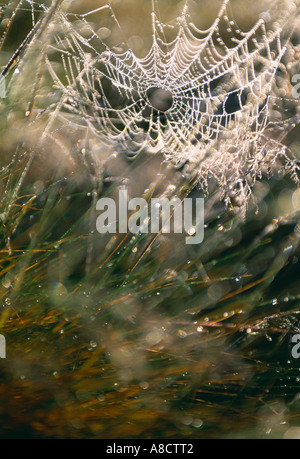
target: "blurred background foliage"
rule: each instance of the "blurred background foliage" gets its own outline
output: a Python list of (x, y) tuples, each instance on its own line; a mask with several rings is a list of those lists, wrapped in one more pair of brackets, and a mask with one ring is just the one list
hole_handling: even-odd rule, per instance
[[(8, 75), (8, 98), (0, 100), (0, 245), (0, 331), (7, 339), (7, 360), (0, 360), (0, 437), (6, 438), (299, 438), (300, 377), (299, 362), (291, 356), (291, 338), (300, 328), (299, 305), (300, 295), (299, 284), (300, 192), (293, 181), (279, 172), (259, 180), (254, 190), (257, 203), (251, 202), (245, 219), (240, 219), (234, 209), (225, 209), (217, 190), (206, 198), (206, 218), (205, 241), (199, 246), (186, 246), (182, 235), (101, 236), (95, 230), (95, 202), (101, 196), (114, 196), (119, 183), (126, 179), (131, 195), (149, 197), (175, 191), (179, 196), (202, 196), (194, 182), (165, 162), (161, 156), (142, 155), (132, 162), (94, 142), (87, 150), (84, 136), (73, 130), (60, 136), (59, 143), (40, 143), (43, 121), (35, 121), (35, 112), (55, 99), (43, 64), (43, 50), (50, 31), (41, 33), (30, 49), (18, 56)], [(2, 48), (0, 64), (4, 68), (32, 28), (31, 2), (0, 2)], [(112, 5), (124, 32), (140, 54), (151, 44), (149, 17), (152, 3), (148, 0), (113, 1)], [(245, 31), (267, 10), (271, 2), (232, 0), (232, 10), (238, 22)], [(215, 1), (192, 1), (194, 21), (202, 27), (210, 25), (220, 3)], [(182, 2), (160, 0), (162, 20), (176, 18)], [(296, 156), (300, 156), (299, 129), (297, 125), (286, 140)], [(89, 10), (102, 2), (73, 2), (70, 8)], [(35, 3), (35, 22), (44, 17)], [(14, 10), (13, 20), (8, 30), (5, 20)], [(109, 27), (110, 16), (99, 26)]]

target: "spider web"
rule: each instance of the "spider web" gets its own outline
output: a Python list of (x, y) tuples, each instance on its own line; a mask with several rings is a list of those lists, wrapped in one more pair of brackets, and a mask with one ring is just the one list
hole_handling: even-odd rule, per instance
[[(161, 154), (179, 167), (188, 164), (187, 170), (198, 173), (204, 188), (208, 186), (209, 179), (214, 178), (227, 190), (238, 189), (242, 201), (250, 194), (253, 183), (265, 168), (270, 170), (280, 158), (285, 158), (285, 166), (296, 176), (297, 166), (287, 155), (287, 149), (281, 142), (284, 135), (299, 122), (299, 103), (291, 98), (282, 96), (283, 86), (285, 96), (291, 94), (291, 85), (287, 88), (285, 67), (282, 62), (290, 42), (283, 38), (285, 24), (299, 13), (299, 2), (287, 1), (276, 10), (274, 5), (273, 22), (260, 18), (250, 30), (242, 31), (234, 19), (230, 0), (223, 0), (215, 18), (209, 27), (202, 30), (194, 23), (189, 1), (185, 2), (181, 12), (175, 20), (165, 24), (160, 18), (159, 2), (153, 0), (151, 14), (148, 19), (151, 26), (151, 45), (142, 57), (133, 51), (130, 41), (126, 39), (111, 2), (90, 11), (82, 13), (57, 11), (55, 21), (54, 41), (47, 51), (46, 61), (58, 98), (50, 108), (51, 114), (45, 135), (52, 136), (66, 127), (86, 128), (114, 151), (119, 151), (133, 159), (142, 152)], [(105, 26), (98, 28), (103, 16)], [(28, 1), (33, 11), (34, 2)], [(284, 76), (277, 78), (280, 71)], [(39, 9), (47, 9), (41, 4)]]

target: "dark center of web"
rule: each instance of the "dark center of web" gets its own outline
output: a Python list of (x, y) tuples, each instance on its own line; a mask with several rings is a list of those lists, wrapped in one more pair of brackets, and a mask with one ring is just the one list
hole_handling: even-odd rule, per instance
[(171, 92), (170, 91), (155, 87), (152, 87), (147, 90), (147, 96), (151, 107), (158, 111), (163, 112), (167, 112), (173, 105), (173, 96)]

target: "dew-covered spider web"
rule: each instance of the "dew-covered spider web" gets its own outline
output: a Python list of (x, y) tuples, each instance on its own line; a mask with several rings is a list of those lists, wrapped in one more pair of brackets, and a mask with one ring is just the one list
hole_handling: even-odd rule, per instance
[[(53, 85), (55, 102), (49, 106), (51, 114), (44, 136), (54, 136), (66, 128), (87, 130), (109, 148), (133, 159), (142, 152), (159, 154), (179, 167), (186, 166), (193, 174), (197, 172), (204, 188), (212, 177), (226, 190), (239, 189), (242, 201), (250, 194), (252, 185), (264, 169), (270, 170), (280, 162), (296, 176), (297, 166), (290, 158), (282, 141), (286, 135), (299, 122), (299, 103), (292, 95), (292, 84), (284, 60), (291, 58), (290, 54), (293, 22), (299, 13), (299, 0), (287, 0), (283, 2), (265, 2), (269, 9), (258, 15), (253, 25), (247, 30), (239, 26), (235, 17), (236, 2), (227, 0), (213, 2), (216, 10), (210, 25), (201, 28), (198, 24), (200, 15), (205, 15), (204, 2), (177, 2), (177, 10), (171, 8), (167, 20), (161, 18), (162, 1), (152, 0), (148, 15), (144, 15), (144, 8), (141, 4), (140, 31), (145, 29), (144, 34), (129, 36), (128, 27), (122, 27), (122, 20), (131, 15), (123, 5), (119, 15), (113, 2), (93, 2), (90, 10), (77, 4), (57, 9), (51, 34), (53, 39), (47, 49), (45, 60)], [(37, 22), (32, 12), (33, 25)], [(27, 5), (37, 5), (28, 0)], [(46, 11), (44, 4), (38, 6)]]
[[(291, 336), (299, 332), (299, 295), (300, 193), (279, 171), (288, 172), (297, 179), (299, 152), (299, 100), (292, 77), (300, 73), (299, 1), (293, 0), (155, 0), (84, 0), (44, 0), (8, 0), (0, 12), (0, 68), (6, 84), (6, 98), (0, 98), (0, 121), (1, 323), (0, 332), (9, 337), (10, 364), (1, 370), (2, 413), (7, 417), (0, 434), (57, 437), (148, 438), (151, 432), (165, 438), (254, 436), (266, 438), (290, 434), (295, 425), (299, 437), (299, 366), (288, 349)], [(206, 190), (204, 243), (192, 247), (183, 243), (183, 233), (97, 234), (98, 199), (112, 197), (117, 205), (118, 185), (125, 183), (130, 197), (158, 198), (158, 209), (163, 198), (198, 198)], [(253, 205), (246, 206), (252, 193), (257, 199), (257, 215)], [(238, 217), (248, 209), (245, 225)], [(123, 223), (120, 211), (115, 223)], [(139, 223), (152, 226), (148, 218)], [(270, 174), (279, 174), (268, 183)]]

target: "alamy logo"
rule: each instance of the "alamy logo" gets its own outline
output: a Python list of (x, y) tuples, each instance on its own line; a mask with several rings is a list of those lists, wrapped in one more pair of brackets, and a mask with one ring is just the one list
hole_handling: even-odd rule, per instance
[(297, 334), (293, 335), (291, 340), (292, 346), (291, 353), (293, 358), (295, 359), (299, 359), (300, 357), (300, 334)]
[(4, 77), (0, 75), (0, 98), (5, 98), (6, 96), (6, 82)]
[[(187, 235), (186, 240), (186, 244), (192, 245), (202, 243), (204, 239), (204, 198), (199, 198), (195, 199), (187, 198), (182, 201), (178, 198), (174, 198), (170, 200), (166, 198), (161, 199), (153, 198), (150, 204), (143, 198), (128, 199), (128, 188), (125, 186), (119, 188), (119, 208), (117, 212), (117, 205), (114, 199), (110, 198), (102, 198), (97, 203), (96, 209), (102, 212), (98, 218), (96, 224), (97, 230), (100, 234), (104, 234), (108, 233), (113, 234), (119, 233), (124, 234), (131, 232), (132, 234), (143, 233), (145, 234), (150, 233), (155, 234), (161, 232), (165, 234), (171, 234), (171, 221), (173, 221), (173, 230), (175, 234), (182, 234), (184, 229)], [(195, 213), (195, 225), (193, 222), (193, 213)], [(192, 208), (195, 202), (195, 209)], [(117, 219), (120, 221), (117, 226)]]
[(2, 335), (0, 335), (0, 359), (5, 359), (6, 357), (6, 340), (4, 336)]
[(294, 85), (292, 91), (292, 93), (293, 97), (297, 99), (300, 98), (300, 74), (294, 74), (292, 78), (292, 82)]

